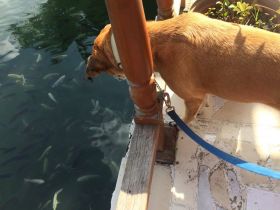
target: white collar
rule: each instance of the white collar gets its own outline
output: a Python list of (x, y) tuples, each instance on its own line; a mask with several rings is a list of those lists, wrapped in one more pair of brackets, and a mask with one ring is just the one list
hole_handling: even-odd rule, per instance
[(114, 35), (115, 34), (111, 33), (111, 46), (113, 54), (114, 57), (117, 64), (119, 68), (123, 69), (120, 58), (116, 44), (115, 40)]

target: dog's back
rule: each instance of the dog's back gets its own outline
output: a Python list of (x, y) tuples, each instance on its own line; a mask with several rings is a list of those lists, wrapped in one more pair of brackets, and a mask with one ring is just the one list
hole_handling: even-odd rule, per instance
[[(212, 19), (197, 13), (188, 13), (172, 19), (158, 23), (151, 23), (149, 27), (155, 60), (155, 64), (164, 77), (172, 77), (174, 79), (164, 78), (171, 81), (171, 85), (177, 90), (182, 89), (182, 87), (177, 87), (181, 82), (177, 80), (185, 80), (191, 87), (195, 93), (197, 88), (202, 92), (214, 94), (228, 99), (246, 102), (262, 102), (280, 108), (280, 35), (260, 29), (249, 26), (243, 26)], [(168, 65), (168, 63), (173, 64), (173, 66)]]

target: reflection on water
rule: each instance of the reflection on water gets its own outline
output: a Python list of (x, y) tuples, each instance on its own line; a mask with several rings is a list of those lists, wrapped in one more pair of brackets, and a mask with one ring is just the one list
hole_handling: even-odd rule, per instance
[[(85, 61), (91, 50), (91, 42), (105, 24), (109, 22), (106, 12), (104, 1), (96, 0), (25, 0), (0, 0), (0, 210), (48, 210), (52, 209), (63, 210), (102, 210), (109, 209), (111, 196), (117, 176), (119, 162), (125, 151), (128, 139), (128, 129), (133, 113), (132, 104), (128, 96), (127, 86), (125, 82), (120, 82), (103, 74), (92, 83), (84, 79)], [(154, 4), (149, 3), (147, 9), (153, 18), (155, 10)]]

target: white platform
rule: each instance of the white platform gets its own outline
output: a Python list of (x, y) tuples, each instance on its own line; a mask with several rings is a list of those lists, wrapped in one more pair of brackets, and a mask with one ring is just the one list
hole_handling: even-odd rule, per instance
[[(217, 210), (229, 210), (233, 209), (250, 210), (280, 210), (280, 181), (274, 180), (247, 172), (235, 167), (220, 160), (200, 147), (181, 132), (178, 137), (176, 159), (177, 164), (174, 166), (167, 166), (155, 165), (152, 187), (149, 205), (149, 210)], [(221, 109), (215, 112), (213, 110), (220, 106), (212, 106), (208, 108), (202, 108), (203, 115), (192, 122), (191, 127), (202, 137), (221, 149), (241, 158), (250, 161), (279, 170), (280, 170), (280, 112), (270, 107), (259, 104), (245, 104), (227, 101)], [(177, 111), (181, 116), (184, 112), (183, 101), (173, 94), (172, 102), (175, 106)], [(120, 172), (119, 183), (122, 178)], [(210, 100), (217, 102), (216, 98)], [(118, 191), (118, 185), (117, 183), (116, 194)], [(222, 104), (219, 98), (218, 103)], [(120, 168), (124, 169), (125, 164)]]

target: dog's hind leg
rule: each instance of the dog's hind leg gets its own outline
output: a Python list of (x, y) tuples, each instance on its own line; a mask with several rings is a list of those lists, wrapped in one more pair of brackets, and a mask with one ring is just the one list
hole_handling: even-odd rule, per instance
[(202, 103), (203, 99), (204, 98), (199, 99), (201, 98), (193, 98), (191, 99), (185, 100), (185, 104), (186, 108), (185, 113), (184, 122), (189, 122), (194, 119)]

